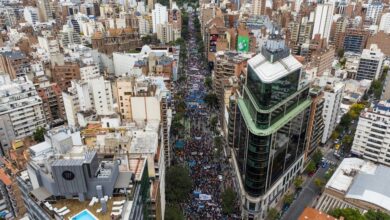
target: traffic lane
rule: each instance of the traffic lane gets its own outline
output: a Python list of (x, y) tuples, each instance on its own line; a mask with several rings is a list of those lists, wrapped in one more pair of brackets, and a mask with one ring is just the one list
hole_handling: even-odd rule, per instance
[(300, 193), (297, 198), (292, 204), (284, 215), (283, 214), (282, 220), (293, 220), (298, 219), (301, 214), (306, 207), (311, 207), (312, 203), (317, 197), (321, 191), (319, 187), (317, 187), (314, 181), (317, 178), (323, 178), (328, 168), (324, 168), (320, 167), (315, 174), (306, 181), (301, 192)]

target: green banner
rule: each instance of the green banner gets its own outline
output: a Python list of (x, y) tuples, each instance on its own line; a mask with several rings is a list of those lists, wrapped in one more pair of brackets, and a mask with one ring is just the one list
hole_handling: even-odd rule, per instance
[(247, 36), (238, 36), (237, 51), (244, 52), (248, 52), (249, 50), (249, 37)]

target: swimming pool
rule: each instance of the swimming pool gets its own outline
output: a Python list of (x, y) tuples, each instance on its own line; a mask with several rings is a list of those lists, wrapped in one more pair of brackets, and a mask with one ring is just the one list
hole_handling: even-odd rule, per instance
[(86, 209), (82, 211), (71, 218), (71, 220), (98, 220), (91, 212)]

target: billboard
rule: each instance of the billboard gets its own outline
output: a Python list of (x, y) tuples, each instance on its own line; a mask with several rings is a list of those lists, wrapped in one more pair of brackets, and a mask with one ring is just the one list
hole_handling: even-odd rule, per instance
[(218, 36), (218, 34), (211, 34), (210, 37), (209, 48), (209, 52), (216, 52), (216, 49), (218, 48), (216, 48)]
[(244, 52), (248, 52), (249, 50), (249, 37), (247, 36), (238, 36), (237, 49), (237, 51)]

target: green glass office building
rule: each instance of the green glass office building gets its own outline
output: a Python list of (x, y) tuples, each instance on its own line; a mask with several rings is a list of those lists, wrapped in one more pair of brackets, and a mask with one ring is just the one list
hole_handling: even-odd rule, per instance
[(291, 55), (282, 38), (276, 34), (272, 34), (262, 47), (261, 53), (252, 58), (248, 62), (246, 81), (240, 93), (236, 95), (229, 115), (235, 120), (230, 120), (228, 141), (233, 151), (233, 158), (243, 206), (242, 216), (246, 219), (265, 219), (269, 208), (275, 206), (285, 193), (295, 177), (303, 168), (303, 163), (307, 126), (311, 101), (309, 95), (309, 87), (302, 79), (302, 65)]

